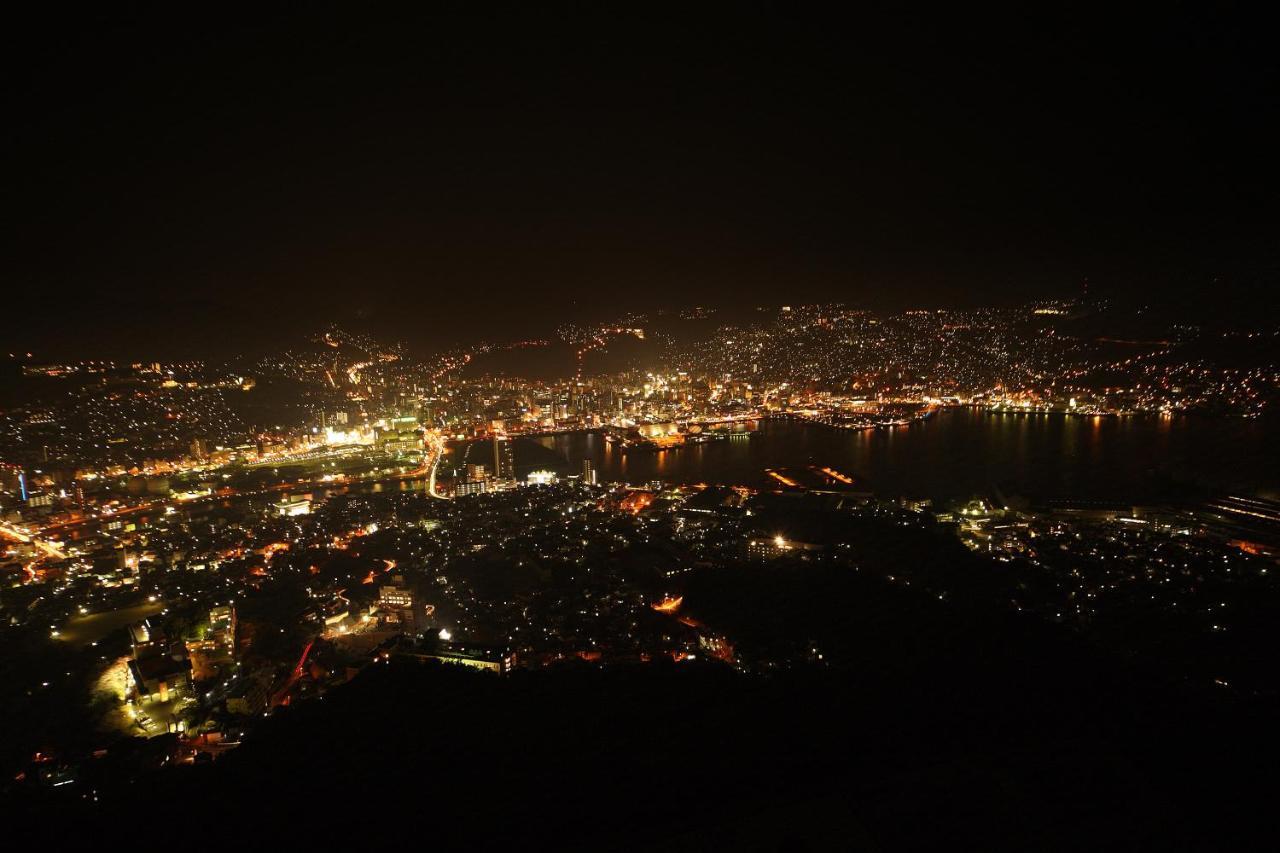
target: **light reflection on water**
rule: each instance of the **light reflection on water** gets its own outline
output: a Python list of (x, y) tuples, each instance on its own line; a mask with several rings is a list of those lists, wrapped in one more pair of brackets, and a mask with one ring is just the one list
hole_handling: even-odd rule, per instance
[(762, 422), (758, 434), (747, 440), (728, 439), (662, 452), (623, 452), (596, 434), (573, 434), (543, 437), (516, 445), (517, 469), (556, 466), (564, 473), (577, 473), (585, 456), (592, 458), (602, 480), (731, 483), (764, 485), (764, 468), (827, 464), (855, 475), (879, 494), (961, 498), (998, 484), (1008, 492), (1044, 497), (1156, 499), (1179, 483), (1280, 497), (1280, 454), (1271, 453), (1272, 440), (1279, 432), (1275, 419), (1250, 420), (1200, 417), (1156, 417), (1098, 418), (1001, 414), (959, 409), (943, 411), (927, 421), (893, 429), (844, 431), (780, 420)]

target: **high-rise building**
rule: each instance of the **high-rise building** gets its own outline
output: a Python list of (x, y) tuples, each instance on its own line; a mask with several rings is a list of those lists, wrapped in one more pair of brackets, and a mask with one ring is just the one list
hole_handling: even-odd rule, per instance
[(493, 452), (494, 456), (493, 473), (495, 479), (506, 480), (514, 479), (515, 475), (514, 458), (511, 441), (505, 437), (495, 435), (493, 439)]
[(590, 458), (584, 458), (582, 465), (582, 483), (589, 485), (597, 485), (597, 477), (593, 462)]

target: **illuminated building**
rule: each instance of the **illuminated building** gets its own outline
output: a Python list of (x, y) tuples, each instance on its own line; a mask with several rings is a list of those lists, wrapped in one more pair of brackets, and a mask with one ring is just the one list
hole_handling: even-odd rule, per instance
[(389, 432), (379, 437), (383, 451), (390, 453), (404, 453), (422, 449), (422, 440), (416, 432)]
[(495, 435), (493, 439), (493, 454), (494, 458), (493, 469), (494, 479), (507, 480), (513, 479), (515, 475), (514, 456), (511, 443), (507, 438)]
[(129, 660), (128, 666), (132, 684), (138, 696), (165, 702), (172, 698), (189, 695), (191, 691), (191, 663), (185, 654), (175, 652), (173, 655), (157, 654), (140, 659)]
[(465, 481), (460, 483), (456, 483), (454, 489), (454, 496), (459, 497), (482, 494), (488, 490), (488, 482), (485, 480), (475, 480), (473, 481)]
[(419, 628), (414, 592), (406, 584), (403, 576), (397, 576), (392, 579), (393, 583), (381, 586), (379, 591), (378, 608), (385, 623), (397, 626), (402, 630), (409, 633), (417, 632)]
[(746, 544), (746, 552), (749, 559), (767, 560), (803, 552), (820, 550), (822, 546), (787, 539), (780, 534), (771, 538), (751, 538)]
[(592, 485), (597, 485), (597, 476), (593, 462), (590, 458), (584, 458), (582, 465), (582, 483)]
[(171, 648), (163, 634), (155, 631), (149, 622), (143, 621), (129, 626), (134, 656), (128, 663), (131, 684), (138, 697), (164, 702), (176, 696), (185, 696), (190, 694), (192, 687), (191, 676), (192, 666), (183, 644), (174, 644)]
[(235, 609), (228, 604), (211, 608), (209, 612), (209, 620), (210, 624), (209, 637), (217, 646), (225, 646), (228, 650), (234, 650), (234, 644), (236, 620)]
[(432, 660), (500, 673), (508, 672), (516, 665), (515, 655), (505, 648), (493, 646), (465, 645), (444, 640), (442, 635), (442, 640), (434, 650), (420, 649), (403, 649), (398, 654), (422, 660)]
[(158, 643), (162, 638), (152, 636), (151, 626), (147, 620), (128, 625), (128, 629), (134, 657), (142, 657), (155, 651)]
[(545, 470), (532, 471), (528, 476), (527, 481), (529, 485), (546, 485), (555, 483), (558, 477), (554, 472)]
[(291, 499), (287, 497), (274, 505), (277, 514), (281, 516), (296, 516), (309, 514), (311, 510), (311, 500), (309, 496), (305, 496)]

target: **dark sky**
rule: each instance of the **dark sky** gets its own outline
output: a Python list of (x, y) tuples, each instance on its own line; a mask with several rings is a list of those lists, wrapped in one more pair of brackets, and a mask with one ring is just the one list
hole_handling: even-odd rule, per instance
[(115, 14), (8, 22), (4, 38), (6, 196), (11, 217), (2, 263), (12, 343), (45, 353), (256, 349), (322, 321), (354, 321), (427, 342), (539, 332), (560, 319), (663, 305), (836, 300), (882, 308), (1004, 302), (1074, 293), (1086, 276), (1093, 291), (1121, 299), (1169, 302), (1188, 312), (1275, 312), (1278, 262), (1277, 57), (1269, 26), (1226, 4), (1174, 4), (1138, 15), (974, 11), (828, 15), (824, 7), (795, 4), (635, 4), (627, 15), (606, 4), (437, 4), (406, 18), (300, 5), (294, 15), (206, 6), (173, 17)]

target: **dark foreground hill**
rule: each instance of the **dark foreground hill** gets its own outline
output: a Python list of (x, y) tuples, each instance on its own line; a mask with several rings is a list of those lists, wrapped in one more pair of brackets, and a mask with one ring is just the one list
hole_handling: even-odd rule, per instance
[(161, 838), (181, 848), (277, 849), (357, 843), (367, 850), (390, 844), (444, 850), (517, 849), (1088, 849), (1227, 848), (1239, 845), (1268, 821), (1275, 750), (1268, 710), (1219, 696), (1160, 685), (1096, 656), (1075, 638), (1028, 619), (984, 620), (916, 615), (937, 653), (903, 644), (900, 631), (853, 666), (800, 666), (751, 677), (711, 663), (654, 664), (598, 669), (580, 664), (501, 677), (439, 665), (395, 661), (372, 666), (345, 687), (278, 713), (255, 731), (244, 746), (212, 765), (153, 773), (99, 792), (99, 801), (18, 801), (7, 826), (56, 849), (85, 837)]

